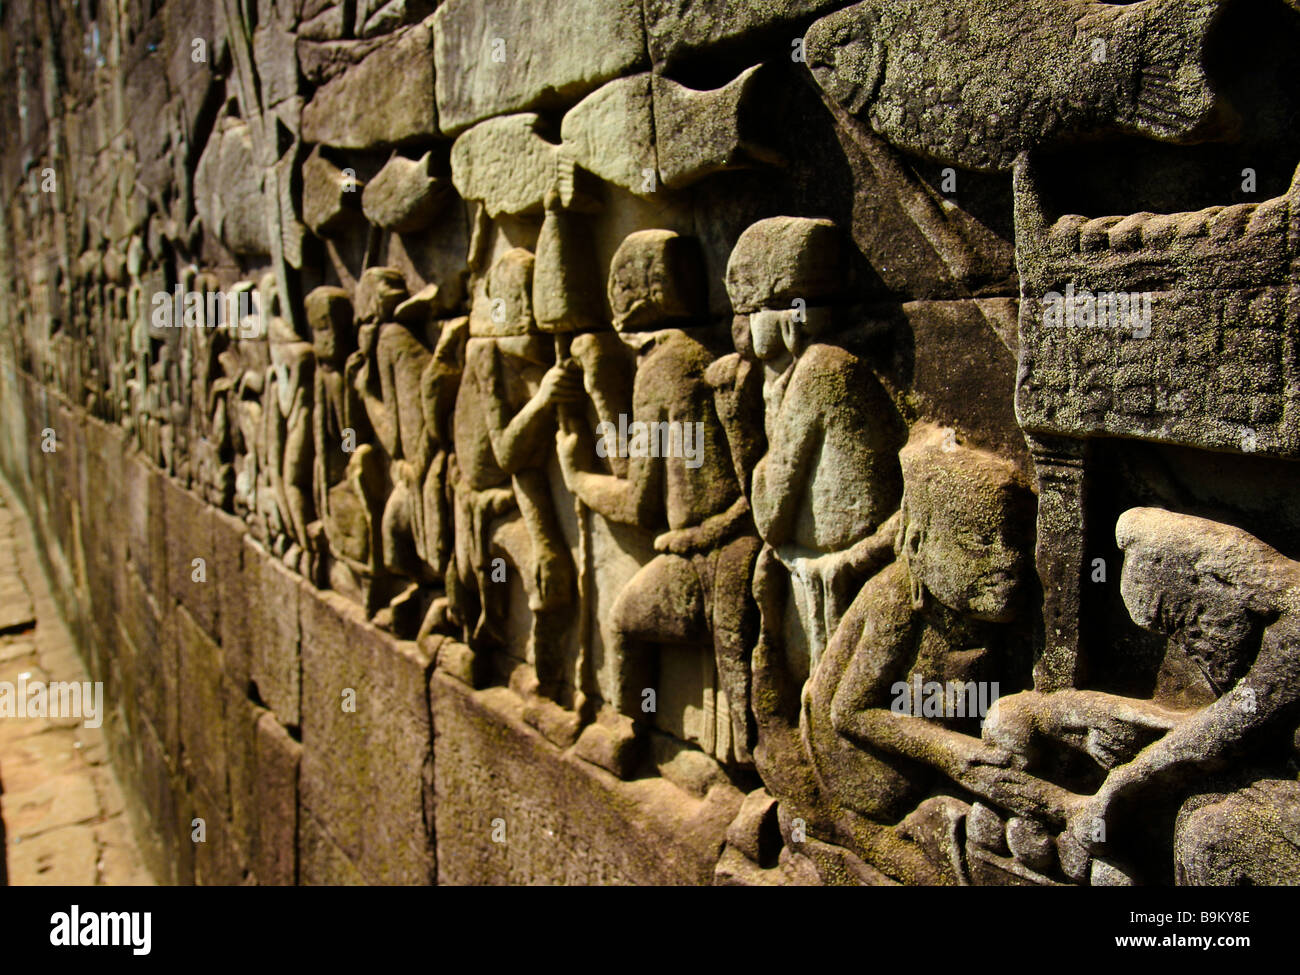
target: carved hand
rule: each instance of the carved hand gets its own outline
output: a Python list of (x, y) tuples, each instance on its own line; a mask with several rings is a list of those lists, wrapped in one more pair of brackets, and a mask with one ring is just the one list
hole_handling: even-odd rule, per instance
[(583, 391), (577, 365), (572, 359), (551, 367), (543, 377), (538, 394), (543, 403), (573, 403), (579, 400)]
[(1111, 798), (1104, 786), (1095, 796), (1085, 798), (1068, 817), (1066, 827), (1073, 839), (1089, 853), (1096, 854), (1106, 852), (1106, 832), (1111, 829)]
[(576, 493), (574, 486), (580, 471), (577, 459), (579, 436), (576, 432), (569, 432), (558, 430), (556, 436), (557, 455), (564, 480), (570, 491)]

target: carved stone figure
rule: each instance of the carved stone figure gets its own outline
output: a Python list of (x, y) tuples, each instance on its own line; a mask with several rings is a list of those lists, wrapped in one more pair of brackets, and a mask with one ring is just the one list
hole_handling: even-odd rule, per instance
[(1295, 884), (1300, 882), (1300, 789), (1291, 770), (1270, 763), (1268, 755), (1295, 757), (1297, 678), (1296, 596), (1300, 582), (1300, 565), (1237, 527), (1155, 508), (1128, 510), (1117, 522), (1116, 538), (1125, 555), (1120, 589), (1135, 624), (1169, 639), (1168, 654), (1187, 656), (1219, 696), (1211, 705), (1191, 710), (1169, 701), (1137, 699), (1088, 690), (1029, 691), (999, 700), (985, 725), (985, 739), (1014, 753), (1017, 763), (1033, 771), (1050, 764), (1050, 752), (1069, 749), (1088, 754), (1105, 772), (1096, 793), (1074, 798), (1061, 842), (1079, 851), (1073, 872), (1082, 879), (1089, 854), (1132, 860), (1145, 844), (1143, 823), (1155, 797), (1181, 802), (1174, 828), (1175, 879), (1180, 884)]
[(1162, 139), (1190, 139), (1214, 121), (1215, 97), (1199, 59), (1205, 34), (1224, 6), (1222, 0), (1166, 1), (1126, 7), (1085, 0), (972, 0), (961, 7), (962, 30), (951, 30), (952, 9), (933, 3), (912, 4), (895, 0), (866, 0), (821, 19), (810, 31), (806, 43), (811, 71), (828, 93), (850, 111), (867, 119), (892, 145), (978, 169), (1008, 169), (1019, 152), (1060, 135), (1123, 129)]
[[(669, 231), (647, 230), (627, 236), (612, 259), (608, 290), (616, 330), (638, 353), (628, 428), (640, 428), (640, 443), (606, 427), (601, 431), (600, 454), (628, 456), (626, 476), (597, 472), (579, 450), (579, 433), (563, 432), (558, 441), (561, 464), (569, 489), (594, 511), (607, 518), (654, 532), (657, 555), (632, 578), (616, 599), (611, 612), (617, 638), (611, 653), (611, 683), (596, 690), (605, 708), (601, 720), (586, 729), (577, 747), (583, 756), (623, 775), (630, 771), (636, 723), (645, 722), (645, 692), (656, 683), (656, 643), (711, 643), (718, 677), (718, 722), (704, 731), (703, 747), (725, 761), (750, 762), (749, 654), (754, 615), (746, 583), (757, 547), (747, 501), (739, 486), (705, 372), (715, 356), (706, 343), (713, 338), (698, 320), (701, 284), (691, 241)], [(602, 376), (583, 373), (589, 389), (602, 386)]]
[[(916, 691), (931, 685), (949, 689), (1013, 687), (1028, 674), (1025, 634), (1012, 625), (1023, 606), (1032, 507), (1029, 490), (1013, 467), (994, 455), (959, 444), (942, 427), (917, 430), (901, 454), (904, 488), (897, 537), (897, 560), (869, 580), (854, 599), (805, 690), (802, 733), (823, 794), (842, 810), (879, 823), (894, 823), (916, 806), (936, 770), (972, 790), (984, 789), (1001, 774), (1009, 758), (978, 739), (979, 716), (970, 697), (957, 695), (934, 715)], [(874, 843), (869, 825), (859, 837), (841, 823), (836, 825), (858, 849)]]
[(370, 457), (368, 421), (347, 378), (347, 365), (354, 350), (356, 326), (352, 302), (344, 288), (320, 287), (308, 294), (305, 300), (306, 318), (311, 329), (316, 362), (313, 403), (313, 494), (317, 513), (332, 556), (340, 561), (340, 571), (370, 563), (372, 533), (364, 498), (374, 489), (364, 483), (378, 478)]
[[(103, 728), (122, 781), (139, 789), (171, 882), (423, 882), (990, 885), (1300, 884), (1300, 478), (1300, 0), (219, 0), (98, 3), (0, 2), (0, 472), (30, 521), (89, 672), (120, 693)], [(173, 813), (192, 810), (222, 842), (194, 847)]]
[(345, 363), (344, 378), (358, 411), (372, 435), (354, 451), (349, 478), (361, 500), (368, 541), (367, 554), (360, 572), (367, 613), (373, 616), (386, 609), (382, 624), (392, 625), (391, 613), (404, 602), (404, 581), (420, 572), (411, 526), (420, 518), (412, 499), (420, 499), (424, 461), (427, 457), (419, 383), (429, 352), (405, 327), (394, 320), (397, 307), (408, 297), (405, 281), (396, 268), (372, 267), (362, 273), (357, 289), (358, 346)]
[(519, 571), (532, 615), (531, 640), (540, 695), (553, 696), (562, 678), (557, 641), (567, 621), (564, 608), (572, 597), (573, 567), (557, 518), (544, 469), (557, 426), (556, 407), (580, 396), (579, 378), (572, 365), (556, 363), (553, 339), (537, 330), (532, 301), (533, 254), (518, 247), (503, 254), (489, 271), (484, 297), (470, 318), (464, 370), (456, 400), (454, 423), (455, 464), (456, 586), (448, 579), (449, 598), (466, 629), (468, 642), (477, 649), (508, 613), (506, 580), (492, 570), (495, 558)]
[(878, 543), (859, 553), (852, 547), (868, 538), (896, 509), (902, 484), (896, 454), (906, 438), (903, 423), (878, 380), (860, 357), (834, 341), (834, 298), (845, 286), (838, 233), (831, 221), (773, 217), (752, 225), (739, 239), (728, 264), (728, 284), (735, 312), (749, 315), (756, 347), (770, 346), (777, 330), (791, 362), (766, 394), (768, 451), (754, 466), (752, 488), (755, 522), (766, 544), (789, 573), (793, 604), (803, 624), (808, 662), (798, 670), (811, 672), (847, 604), (854, 581), (877, 562)]
[(284, 556), (286, 563), (310, 575), (307, 560), (313, 547), (307, 527), (314, 519), (313, 493), (314, 445), (312, 430), (315, 359), (313, 346), (285, 328), (274, 327), (283, 320), (273, 319), (270, 346), (271, 363), (264, 405), (271, 483), (283, 526), (291, 544)]

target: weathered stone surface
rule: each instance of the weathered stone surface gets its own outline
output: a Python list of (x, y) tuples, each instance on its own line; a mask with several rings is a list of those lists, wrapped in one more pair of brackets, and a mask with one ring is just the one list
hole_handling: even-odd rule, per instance
[[(24, 501), (50, 591), (3, 557), (12, 519), (0, 511), (0, 632), (0, 674), (62, 681), (86, 668), (107, 694), (103, 736), (128, 800), (110, 799), (104, 768), (89, 768), (100, 821), (48, 822), (76, 850), (130, 814), (162, 879), (177, 883), (706, 882), (729, 885), (1287, 883), (1298, 874), (1293, 610), (1298, 582), (1297, 254), (1300, 5), (1069, 0), (528, 0), (223, 0), (183, 17), (173, 1), (115, 7), (0, 4), (0, 124), (15, 146), (0, 157), (0, 468)], [(5, 800), (37, 790), (40, 764), (76, 774), (55, 746), (76, 716), (0, 722)], [(258, 308), (221, 329), (205, 307), (164, 328), (154, 296), (256, 295)]]
[[(867, 0), (818, 20), (806, 36), (808, 66), (828, 94), (871, 125), (893, 145), (973, 169), (1009, 169), (1019, 151), (1064, 137), (1120, 127), (1158, 139), (1189, 140), (1214, 123), (1215, 95), (1201, 62), (1205, 34), (1219, 13), (1216, 4), (1099, 9), (1086, 2), (1000, 2), (967, 4), (971, 27), (958, 38), (947, 32), (945, 11), (938, 6), (901, 4), (890, 0)], [(1086, 56), (1075, 44), (1085, 23)], [(1010, 37), (1020, 38), (1008, 62)], [(1097, 70), (1097, 66), (1114, 64), (1118, 71)]]
[(586, 97), (565, 114), (561, 128), (563, 150), (580, 166), (604, 180), (636, 193), (654, 192), (656, 180), (646, 178), (658, 170), (657, 138), (651, 93), (651, 77), (648, 72), (609, 82)]
[(251, 648), (255, 631), (253, 627), (254, 609), (246, 594), (255, 586), (256, 563), (251, 558), (245, 567), (245, 547), (246, 525), (225, 513), (219, 512), (213, 514), (214, 559), (212, 581), (219, 593), (219, 636), (228, 684), (246, 694), (251, 666)]
[(256, 816), (258, 831), (253, 840), (252, 861), (254, 872), (262, 885), (295, 885), (298, 881), (298, 779), (302, 748), (275, 719), (271, 713), (263, 713), (256, 726), (257, 753)]
[(447, 203), (450, 188), (446, 180), (431, 174), (431, 153), (427, 152), (416, 161), (396, 154), (365, 187), (361, 200), (363, 211), (370, 222), (385, 229), (401, 233), (412, 233), (426, 228), (438, 214), (441, 207)]
[(140, 720), (149, 722), (166, 745), (166, 751), (174, 759), (179, 756), (179, 659), (172, 629), (170, 614), (160, 617), (160, 609), (134, 572), (128, 569), (125, 574), (122, 626), (123, 637), (131, 643), (130, 685), (133, 694), (127, 709), (138, 708)]
[(223, 703), (225, 718), (223, 731), (230, 800), (230, 821), (234, 845), (250, 859), (256, 849), (261, 828), (259, 800), (258, 734), (257, 729), (260, 718), (268, 711), (247, 697), (245, 688), (236, 688), (228, 680), (224, 685), (225, 697)]
[(539, 115), (527, 113), (496, 118), (479, 124), (457, 137), (451, 156), (452, 181), (461, 196), (469, 200), (482, 201), (489, 216), (528, 214), (540, 211), (547, 193), (554, 185), (559, 169), (559, 147), (543, 138), (537, 131), (541, 122)]
[[(379, 37), (362, 40), (351, 40), (316, 38), (300, 29), (296, 48), (299, 66), (304, 78), (315, 85), (323, 84), (360, 62), (369, 54), (383, 45), (384, 39)], [(343, 8), (342, 4), (323, 13), (335, 13), (341, 22)], [(336, 37), (342, 37), (341, 23), (337, 33)]]
[(354, 173), (350, 176), (322, 156), (318, 147), (303, 164), (303, 219), (312, 232), (322, 237), (334, 236), (355, 225), (363, 184)]
[(221, 648), (207, 635), (184, 608), (175, 610), (175, 629), (179, 662), (179, 700), (180, 742), (187, 772), (215, 804), (213, 811), (225, 818), (229, 816), (229, 801), (225, 737), (226, 717), (224, 711), (226, 699)]
[(194, 179), (195, 207), (204, 224), (236, 255), (269, 256), (271, 247), (267, 221), (264, 211), (262, 169), (255, 162), (253, 136), (245, 123), (228, 117), (221, 120), (218, 136), (210, 139), (199, 162)]
[[(434, 866), (431, 841), (429, 765), (432, 759), (430, 722), (425, 695), (426, 664), (412, 644), (398, 644), (364, 623), (353, 606), (333, 594), (309, 594), (303, 597), (304, 698), (300, 789), (304, 824), (310, 814), (361, 874), (371, 883), (429, 883)], [(308, 870), (307, 853), (303, 854), (303, 870)]]
[(253, 55), (259, 79), (263, 103), (267, 107), (276, 106), (298, 94), (298, 63), (295, 47), (295, 35), (279, 24), (272, 23), (257, 26), (253, 34)]
[(302, 137), (305, 142), (355, 149), (401, 144), (437, 134), (437, 111), (434, 101), (434, 70), (431, 55), (432, 35), (428, 26), (419, 23), (396, 34), (350, 69), (319, 87), (302, 110)]
[[(297, 37), (313, 41), (329, 41), (343, 38), (347, 32), (346, 17), (346, 5), (340, 0), (336, 2), (312, 5), (312, 9), (304, 9), (302, 13), (303, 18), (297, 29)], [(304, 65), (304, 74), (311, 78)]]
[(194, 851), (193, 878), (196, 886), (234, 886), (249, 883), (247, 856), (237, 845), (235, 832), (219, 803), (212, 799), (203, 787), (194, 790), (194, 803), (189, 835), (185, 838), (192, 843)]
[(814, 16), (845, 5), (850, 0), (753, 0), (739, 5), (725, 0), (696, 0), (688, 4), (675, 0), (645, 0), (645, 18), (650, 54), (655, 62), (682, 60), (692, 55), (707, 54), (711, 48), (735, 48), (741, 40), (767, 38), (780, 54), (787, 56), (793, 51), (793, 43), (802, 33), (794, 28), (807, 24)]
[(759, 66), (753, 66), (723, 87), (715, 90), (699, 91), (686, 87), (659, 74), (653, 76), (653, 113), (659, 172), (664, 184), (670, 188), (682, 188), (713, 173), (765, 163), (780, 163), (780, 155), (762, 145), (757, 115), (761, 110), (761, 97), (754, 94)]
[(300, 883), (307, 886), (363, 886), (367, 883), (358, 870), (323, 828), (308, 811), (303, 810), (299, 833), (299, 839)]
[(14, 886), (93, 886), (97, 879), (98, 848), (93, 827), (85, 825), (58, 828), (27, 839), (15, 845), (8, 855), (7, 883)]
[(185, 546), (172, 549), (167, 564), (169, 575), (168, 593), (187, 609), (201, 630), (215, 639), (219, 637), (220, 581), (214, 576), (220, 569), (219, 556), (215, 548), (212, 524), (212, 510), (193, 494), (172, 484), (166, 484), (164, 491), (168, 541), (185, 539)]
[[(524, 5), (505, 0), (448, 0), (433, 16), (439, 116), (443, 133), (453, 135), (484, 118), (573, 101), (607, 81), (646, 66), (640, 5), (630, 0), (542, 0)], [(576, 47), (569, 42), (572, 37), (583, 37), (583, 43)]]
[(360, 0), (357, 4), (353, 31), (356, 37), (366, 38), (390, 32), (406, 24), (417, 22), (431, 13), (437, 4), (435, 0)]
[(250, 630), (252, 638), (249, 675), (262, 701), (284, 724), (296, 726), (301, 723), (302, 671), (298, 597), (300, 580), (278, 561), (272, 558), (254, 542), (245, 539), (244, 565), (254, 565), (256, 591), (262, 596), (253, 606)]
[(1015, 382), (1016, 357), (995, 331), (1009, 317), (1015, 321), (1015, 302), (1007, 298), (993, 301), (915, 302), (902, 306), (911, 341), (904, 338), (896, 346), (898, 376), (906, 375), (905, 386), (909, 391), (910, 404), (917, 414), (933, 421), (957, 429), (977, 443), (1017, 458), (1025, 458), (1024, 438), (1016, 421), (1013, 406), (1001, 392)]
[[(727, 825), (739, 808), (743, 796), (731, 786), (716, 786), (705, 799), (695, 800), (662, 779), (615, 785), (606, 774), (574, 758), (560, 758), (555, 748), (522, 723), (519, 705), (503, 690), (474, 692), (454, 679), (435, 673), (430, 684), (431, 705), (439, 718), (434, 741), (434, 774), (442, 882), (452, 883), (708, 883)], [(570, 798), (564, 806), (556, 806), (547, 797), (559, 791)], [(670, 819), (661, 818), (657, 811), (671, 810)], [(580, 853), (576, 835), (584, 837)]]

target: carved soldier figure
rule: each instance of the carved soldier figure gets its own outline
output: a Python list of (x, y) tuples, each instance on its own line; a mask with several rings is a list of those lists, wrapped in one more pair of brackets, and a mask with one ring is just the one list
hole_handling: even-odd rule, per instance
[(353, 356), (361, 365), (353, 383), (379, 444), (387, 457), (392, 488), (385, 504), (380, 526), (382, 567), (395, 575), (418, 579), (426, 576), (423, 559), (423, 510), (421, 491), (430, 453), (422, 405), (421, 378), (431, 356), (430, 351), (406, 325), (396, 320), (396, 310), (406, 296), (405, 284), (398, 271), (373, 267), (364, 272), (358, 294), (369, 287), (375, 291), (374, 319), (365, 311), (360, 332), (361, 351)]
[[(755, 424), (736, 415), (727, 425), (733, 453), (760, 454), (743, 476), (752, 489), (755, 522), (765, 543), (755, 571), (754, 591), (763, 619), (754, 657), (754, 687), (763, 689), (755, 709), (759, 728), (758, 767), (780, 794), (785, 777), (798, 776), (797, 733), (799, 688), (815, 667), (828, 639), (862, 580), (889, 558), (901, 485), (897, 454), (905, 439), (905, 427), (877, 378), (859, 356), (834, 341), (835, 301), (845, 292), (845, 273), (839, 231), (829, 220), (779, 217), (756, 222), (739, 237), (728, 262), (727, 289), (738, 320), (734, 330), (763, 370), (748, 376), (744, 358), (735, 368), (737, 380), (761, 385), (766, 451), (754, 449)], [(741, 407), (723, 407), (729, 419)]]
[[(372, 530), (365, 499), (380, 490), (378, 482), (380, 475), (369, 443), (369, 423), (345, 374), (353, 347), (356, 324), (352, 302), (344, 288), (318, 287), (305, 298), (305, 313), (312, 332), (316, 363), (313, 404), (314, 490), (315, 507), (332, 557), (356, 574), (371, 561)], [(335, 573), (332, 581), (336, 586), (349, 587)]]
[(807, 635), (811, 671), (845, 607), (848, 588), (842, 578), (851, 567), (851, 546), (870, 536), (897, 508), (901, 485), (897, 454), (905, 440), (905, 427), (879, 381), (859, 356), (832, 341), (834, 308), (827, 303), (844, 287), (839, 234), (831, 221), (780, 217), (754, 223), (738, 240), (728, 265), (728, 288), (735, 311), (749, 314), (757, 337), (778, 328), (792, 362), (768, 397), (773, 414), (768, 423), (769, 448), (753, 472), (754, 517), (761, 536), (791, 573), (792, 593)]
[(271, 364), (263, 410), (271, 487), (280, 511), (281, 522), (291, 544), (285, 555), (286, 564), (309, 575), (309, 557), (312, 546), (307, 527), (314, 518), (313, 493), (313, 440), (312, 433), (315, 357), (312, 344), (301, 340), (279, 316), (272, 318), (269, 332)]
[(349, 356), (343, 375), (358, 416), (363, 414), (373, 443), (358, 444), (350, 464), (349, 478), (362, 502), (361, 508), (368, 531), (369, 551), (360, 572), (367, 613), (385, 626), (393, 625), (393, 613), (404, 604), (413, 584), (407, 581), (422, 574), (413, 539), (413, 498), (420, 498), (420, 484), (414, 483), (419, 466), (427, 455), (418, 380), (430, 353), (395, 317), (396, 308), (408, 297), (404, 277), (394, 268), (374, 267), (364, 270), (357, 287), (358, 348)]
[(467, 633), (467, 642), (478, 651), (486, 634), (507, 615), (507, 587), (492, 575), (492, 559), (501, 558), (520, 572), (533, 617), (531, 636), (540, 695), (555, 696), (562, 678), (558, 639), (570, 616), (574, 570), (555, 512), (545, 468), (557, 425), (556, 406), (580, 397), (579, 378), (571, 366), (555, 363), (553, 339), (537, 330), (532, 309), (533, 255), (518, 247), (502, 255), (488, 273), (485, 298), (470, 317), (464, 372), (459, 385), (454, 418), (456, 551), (453, 571), (448, 572), (448, 596)]
[[(616, 330), (637, 353), (631, 422), (660, 439), (654, 450), (628, 450), (626, 477), (596, 472), (579, 451), (580, 435), (570, 431), (559, 436), (559, 456), (567, 485), (587, 506), (608, 519), (655, 532), (656, 557), (638, 571), (615, 600), (611, 613), (616, 642), (612, 649), (612, 685), (592, 693), (605, 701), (600, 721), (587, 727), (578, 745), (580, 754), (620, 775), (629, 773), (637, 724), (645, 720), (643, 691), (656, 685), (656, 644), (711, 643), (725, 714), (704, 731), (704, 748), (726, 761), (751, 762), (752, 735), (749, 714), (749, 652), (756, 627), (747, 585), (757, 548), (748, 503), (737, 480), (726, 439), (705, 373), (715, 356), (696, 317), (702, 292), (699, 258), (690, 241), (664, 229), (633, 233), (622, 242), (611, 264), (608, 290)], [(600, 387), (603, 377), (583, 365), (588, 389)], [(612, 432), (602, 435), (606, 454), (614, 453)]]

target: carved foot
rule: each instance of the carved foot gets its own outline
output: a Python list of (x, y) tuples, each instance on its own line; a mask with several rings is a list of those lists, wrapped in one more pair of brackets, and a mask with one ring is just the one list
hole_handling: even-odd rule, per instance
[(622, 779), (630, 778), (635, 769), (639, 756), (641, 739), (631, 719), (620, 715), (603, 715), (597, 721), (584, 729), (576, 744), (574, 752), (577, 756), (610, 772)]

